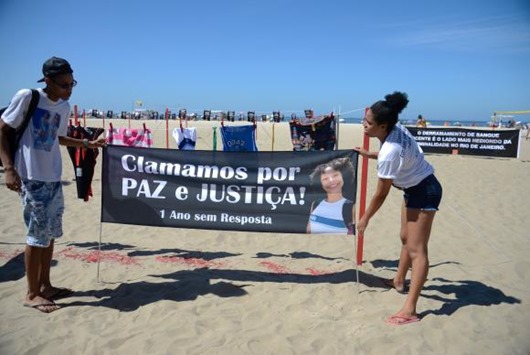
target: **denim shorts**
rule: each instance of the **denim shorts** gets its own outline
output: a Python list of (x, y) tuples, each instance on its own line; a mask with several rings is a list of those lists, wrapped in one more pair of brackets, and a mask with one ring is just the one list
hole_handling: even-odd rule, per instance
[(32, 246), (45, 248), (49, 246), (52, 239), (60, 238), (63, 234), (62, 227), (62, 218), (64, 210), (64, 200), (61, 182), (51, 182), (33, 181), (25, 180), (23, 182), (21, 198), (22, 199), (23, 215), (27, 230), (26, 241), (27, 245)]
[(419, 209), (429, 211), (437, 211), (442, 197), (442, 186), (433, 174), (431, 174), (423, 180), (417, 185), (404, 190), (405, 207), (410, 208)]

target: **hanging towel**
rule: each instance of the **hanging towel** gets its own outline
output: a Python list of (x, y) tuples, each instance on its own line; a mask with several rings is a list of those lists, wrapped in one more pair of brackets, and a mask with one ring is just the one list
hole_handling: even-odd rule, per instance
[(332, 113), (331, 115), (313, 119), (305, 119), (293, 121), (290, 122), (291, 139), (294, 151), (325, 150), (334, 150), (336, 142), (335, 125), (335, 119)]
[(256, 125), (245, 125), (243, 126), (221, 126), (221, 131), (223, 146), (223, 151), (258, 151), (255, 137), (256, 129)]
[[(74, 167), (78, 198), (84, 200), (85, 202), (89, 200), (89, 197), (93, 196), (91, 185), (94, 173), (96, 163), (96, 159), (99, 154), (99, 149), (86, 149), (78, 147), (67, 147), (68, 152)], [(69, 126), (67, 134), (70, 137), (78, 139), (87, 139), (91, 141), (95, 140), (104, 132), (104, 128), (99, 128), (83, 127), (79, 125), (77, 126)]]
[(111, 127), (107, 132), (107, 144), (136, 147), (143, 147), (148, 148), (153, 146), (153, 140), (151, 130), (146, 128), (144, 129), (115, 128)]
[(195, 126), (190, 128), (174, 128), (172, 135), (176, 142), (179, 150), (195, 150), (196, 143), (197, 139), (197, 130)]

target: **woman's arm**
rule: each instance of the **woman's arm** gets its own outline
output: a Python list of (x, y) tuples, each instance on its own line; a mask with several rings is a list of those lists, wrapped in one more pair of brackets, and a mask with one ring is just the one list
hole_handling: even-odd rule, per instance
[(366, 157), (370, 159), (377, 159), (378, 155), (378, 152), (370, 152), (360, 147), (354, 147), (353, 150), (357, 151), (361, 156)]
[(393, 180), (389, 179), (385, 179), (379, 178), (377, 184), (376, 191), (373, 196), (371, 201), (364, 215), (361, 217), (357, 226), (358, 232), (363, 234), (368, 225), (369, 221), (375, 214), (383, 204), (389, 192), (392, 185)]

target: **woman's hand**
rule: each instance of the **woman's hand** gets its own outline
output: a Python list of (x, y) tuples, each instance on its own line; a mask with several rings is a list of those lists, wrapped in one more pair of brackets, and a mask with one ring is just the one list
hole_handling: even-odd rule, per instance
[(370, 152), (363, 148), (359, 147), (354, 147), (353, 150), (359, 153), (361, 156), (372, 159), (377, 159), (377, 153)]
[(369, 222), (369, 219), (366, 218), (366, 216), (363, 216), (359, 221), (357, 224), (357, 230), (359, 234), (363, 234), (367, 227)]

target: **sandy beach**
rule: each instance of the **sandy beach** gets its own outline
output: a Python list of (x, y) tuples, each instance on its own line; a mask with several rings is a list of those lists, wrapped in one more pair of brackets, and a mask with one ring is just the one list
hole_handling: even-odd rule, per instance
[[(318, 236), (164, 228), (100, 223), (101, 203), (101, 161), (99, 157), (93, 185), (94, 197), (87, 202), (78, 199), (72, 164), (63, 146), (63, 179), (66, 207), (64, 218), (64, 236), (56, 242), (52, 274), (53, 285), (75, 289), (73, 296), (56, 301), (62, 309), (48, 315), (22, 306), (26, 289), (23, 258), (25, 232), (18, 195), (6, 189), (2, 170), (0, 177), (0, 354), (347, 354), (530, 354), (530, 249), (529, 214), (530, 141), (522, 137), (520, 159), (428, 154), (426, 159), (433, 164), (444, 189), (444, 196), (433, 226), (430, 243), (430, 272), (418, 304), (421, 322), (404, 326), (390, 326), (383, 321), (402, 306), (406, 296), (385, 288), (378, 278), (392, 276), (396, 270), (400, 245), (399, 236), (401, 192), (393, 189), (384, 205), (371, 222), (365, 236), (363, 264), (359, 267), (357, 280), (355, 264), (355, 239), (350, 236)], [(257, 142), (260, 151), (292, 150), (288, 123), (258, 123)], [(179, 122), (169, 121), (169, 138), (166, 142), (166, 122), (112, 120), (114, 127), (140, 127), (144, 122), (153, 132), (155, 147), (176, 149), (171, 133)], [(214, 135), (221, 122), (187, 122), (198, 129), (197, 150), (212, 150)], [(362, 126), (342, 123), (339, 128), (339, 150), (362, 145)], [(376, 162), (369, 161), (368, 198), (372, 196), (376, 180)], [(102, 120), (87, 120), (87, 126), (100, 127)], [(221, 136), (217, 135), (217, 149), (222, 151)], [(378, 143), (372, 139), (371, 148), (377, 151)], [(99, 237), (103, 243), (98, 253)]]

